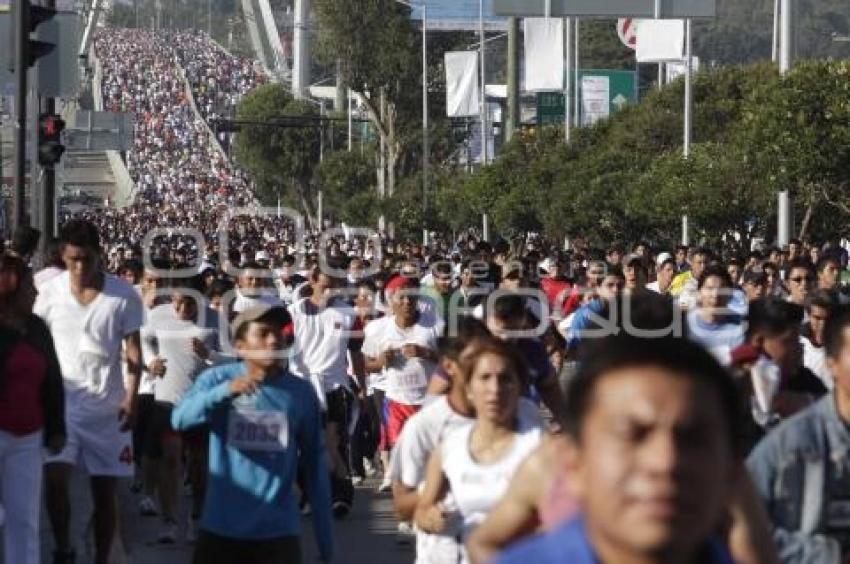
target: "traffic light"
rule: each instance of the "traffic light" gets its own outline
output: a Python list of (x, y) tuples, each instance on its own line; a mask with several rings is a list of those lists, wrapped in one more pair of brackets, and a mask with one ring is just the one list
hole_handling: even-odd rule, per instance
[(60, 116), (53, 114), (43, 114), (39, 116), (38, 141), (38, 161), (41, 166), (51, 168), (55, 166), (60, 160), (66, 148), (61, 144), (61, 133), (65, 128), (65, 123)]
[(31, 5), (30, 0), (12, 0), (12, 32), (10, 36), (13, 46), (9, 53), (17, 53), (15, 47), (19, 30), (24, 30), (27, 40), (24, 44), (24, 61), (28, 69), (33, 66), (37, 60), (51, 53), (56, 48), (54, 44), (31, 39), (28, 37), (41, 24), (52, 19), (56, 13), (55, 9)]

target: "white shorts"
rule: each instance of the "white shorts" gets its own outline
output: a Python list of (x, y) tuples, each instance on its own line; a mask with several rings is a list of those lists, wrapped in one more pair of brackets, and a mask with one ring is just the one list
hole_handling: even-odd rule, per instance
[(81, 422), (68, 419), (66, 424), (67, 438), (66, 447), (56, 456), (47, 456), (45, 463), (65, 463), (80, 467), (91, 476), (131, 477), (134, 473), (134, 463), (131, 432), (120, 431), (121, 424), (115, 412), (106, 417), (88, 418)]

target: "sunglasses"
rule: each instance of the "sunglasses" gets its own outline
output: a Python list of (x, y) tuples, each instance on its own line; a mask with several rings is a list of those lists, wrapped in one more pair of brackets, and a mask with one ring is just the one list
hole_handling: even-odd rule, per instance
[(812, 277), (797, 277), (793, 278), (790, 278), (791, 281), (799, 284), (805, 282), (814, 282), (814, 278)]

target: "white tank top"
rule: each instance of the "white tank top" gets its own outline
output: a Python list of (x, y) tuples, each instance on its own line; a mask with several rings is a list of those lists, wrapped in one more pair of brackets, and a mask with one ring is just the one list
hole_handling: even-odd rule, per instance
[(450, 488), (463, 520), (463, 530), (462, 537), (464, 542), (471, 531), (484, 520), (488, 512), (500, 500), (507, 490), (511, 479), (519, 466), (541, 441), (541, 432), (540, 428), (521, 421), (511, 448), (498, 462), (483, 465), (473, 461), (469, 447), (471, 434), (476, 425), (469, 425), (451, 432), (446, 437), (442, 445), (443, 461), (443, 470), (450, 484)]

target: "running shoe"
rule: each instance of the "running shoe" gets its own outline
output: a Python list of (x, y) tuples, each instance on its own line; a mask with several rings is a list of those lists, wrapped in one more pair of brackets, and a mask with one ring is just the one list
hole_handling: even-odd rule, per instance
[(302, 516), (307, 516), (311, 515), (312, 511), (311, 505), (307, 502), (304, 502), (301, 507), (300, 511)]
[(378, 486), (377, 491), (379, 493), (384, 493), (392, 491), (392, 483), (390, 477), (387, 475), (385, 475), (380, 485)]
[(332, 506), (333, 515), (337, 519), (343, 519), (350, 513), (351, 509), (351, 505), (343, 501), (335, 501)]
[(414, 528), (411, 522), (403, 521), (404, 522), (399, 522), (397, 526), (396, 543), (399, 544), (407, 545), (412, 543), (416, 533)]
[(162, 544), (176, 544), (178, 530), (176, 522), (172, 521), (166, 521), (157, 538), (157, 543)]
[(361, 485), (364, 481), (364, 477), (358, 475), (354, 475), (351, 477), (351, 481), (352, 485), (357, 486)]
[(145, 496), (140, 500), (139, 505), (140, 514), (147, 517), (159, 515), (154, 500), (149, 496)]
[(371, 460), (367, 458), (364, 458), (364, 468), (366, 477), (372, 477), (376, 475), (378, 471), (376, 464)]

